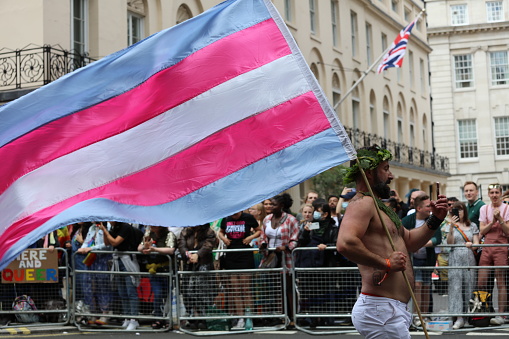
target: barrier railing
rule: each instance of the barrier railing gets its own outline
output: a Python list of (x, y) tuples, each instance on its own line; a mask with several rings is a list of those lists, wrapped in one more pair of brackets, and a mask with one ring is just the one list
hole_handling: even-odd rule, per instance
[[(140, 332), (151, 331), (168, 331), (172, 326), (172, 301), (173, 273), (169, 268), (174, 266), (172, 259), (169, 255), (155, 254), (145, 255), (138, 252), (93, 251), (97, 256), (92, 265), (83, 267), (83, 256), (73, 254), (72, 261), (74, 266), (73, 295), (74, 314), (73, 321), (80, 331), (125, 331), (126, 329)], [(131, 272), (115, 269), (119, 265), (123, 265), (123, 255), (139, 263), (140, 272)], [(150, 256), (157, 256), (161, 265), (155, 265), (146, 264)], [(128, 327), (130, 321), (136, 321), (138, 325), (133, 328)]]
[[(183, 298), (177, 300), (177, 312), (181, 331), (188, 334), (199, 335), (219, 335), (283, 329), (289, 322), (287, 314), (287, 295), (281, 292), (286, 290), (286, 268), (277, 268), (224, 270), (224, 269), (204, 271), (200, 271), (198, 266), (188, 266), (188, 269), (178, 269), (176, 276), (177, 294), (182, 293)], [(217, 250), (213, 252), (220, 257), (227, 253), (256, 252), (258, 249), (239, 249), (237, 250)], [(242, 328), (232, 328), (233, 322), (242, 318), (246, 325)]]
[[(29, 249), (19, 256), (20, 260), (15, 260), (10, 264), (17, 267), (7, 268), (2, 271), (2, 282), (0, 286), (0, 316), (2, 320), (2, 327), (23, 327), (63, 325), (68, 324), (71, 315), (70, 306), (68, 302), (70, 293), (69, 286), (69, 269), (67, 251), (61, 248), (55, 248), (56, 260), (54, 265), (46, 266), (47, 249)], [(34, 253), (42, 253), (41, 256)]]

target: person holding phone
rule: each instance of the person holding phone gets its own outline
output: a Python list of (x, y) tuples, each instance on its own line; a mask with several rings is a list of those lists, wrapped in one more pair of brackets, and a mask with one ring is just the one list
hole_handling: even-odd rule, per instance
[[(479, 230), (476, 224), (471, 222), (468, 218), (468, 212), (465, 204), (459, 201), (452, 204), (451, 220), (447, 237), (447, 244), (464, 244), (466, 247), (455, 247), (451, 248), (449, 256), (449, 266), (476, 266), (476, 261), (473, 251), (479, 243)], [(475, 287), (476, 271), (463, 269), (451, 269), (449, 273), (449, 284), (448, 288), (449, 300), (449, 313), (467, 313), (469, 300)], [(452, 329), (458, 329), (463, 327), (465, 323), (463, 317), (457, 317)]]

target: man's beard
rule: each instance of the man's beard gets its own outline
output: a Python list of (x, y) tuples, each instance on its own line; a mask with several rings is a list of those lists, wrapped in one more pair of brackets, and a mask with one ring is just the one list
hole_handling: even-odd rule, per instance
[(378, 176), (375, 173), (375, 183), (372, 188), (374, 193), (381, 199), (389, 199), (390, 197), (390, 187), (388, 186), (388, 182), (384, 182), (379, 180)]

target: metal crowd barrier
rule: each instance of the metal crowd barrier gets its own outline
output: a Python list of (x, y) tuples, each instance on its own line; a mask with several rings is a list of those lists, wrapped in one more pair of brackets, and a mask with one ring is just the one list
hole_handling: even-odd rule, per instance
[[(0, 284), (0, 315), (3, 323), (1, 327), (5, 328), (20, 327), (39, 327), (59, 325), (65, 325), (69, 323), (71, 313), (69, 299), (70, 293), (68, 255), (65, 249), (61, 248), (56, 248), (59, 254), (58, 279), (56, 282), (40, 283), (4, 283)], [(13, 310), (13, 304), (16, 297), (29, 296), (36, 308), (29, 310)], [(34, 270), (30, 273), (32, 280), (37, 279), (37, 265), (34, 265)], [(5, 268), (1, 274), (9, 274)], [(16, 273), (14, 279), (22, 278)], [(26, 270), (20, 273), (29, 275)], [(27, 265), (26, 269), (30, 269)]]
[[(169, 269), (175, 266), (170, 255), (154, 254), (145, 255), (139, 252), (93, 251), (97, 256), (98, 267), (92, 266), (88, 267), (82, 265), (83, 257), (74, 253), (72, 257), (74, 277), (73, 282), (73, 322), (80, 331), (125, 331), (126, 329), (123, 325), (125, 320), (135, 319), (139, 324), (135, 331), (140, 332), (167, 331), (172, 328), (172, 304), (173, 272)], [(138, 261), (140, 268), (140, 272), (125, 272), (114, 270), (115, 261), (122, 255), (128, 255)], [(119, 286), (125, 283), (126, 278), (136, 282), (136, 295), (130, 299), (121, 297)], [(148, 271), (151, 266), (146, 267), (146, 258), (153, 255), (164, 256), (164, 265), (151, 267), (157, 271), (152, 273)], [(137, 314), (125, 314), (123, 306), (130, 307), (137, 304), (138, 310)], [(156, 280), (162, 288), (162, 298), (156, 298), (154, 288)], [(154, 330), (151, 325), (155, 320), (168, 325)], [(162, 316), (155, 316), (154, 301), (158, 301)]]
[[(264, 268), (236, 270), (225, 270), (220, 267), (221, 256), (228, 253), (252, 252), (256, 254), (259, 249), (222, 250), (215, 250), (213, 254), (219, 256), (219, 269), (207, 271), (199, 271), (196, 267), (192, 270), (183, 270), (183, 262), (179, 263), (181, 267), (177, 270), (176, 279), (177, 295), (182, 294), (182, 299), (177, 299), (177, 312), (181, 331), (188, 334), (197, 335), (221, 335), (237, 333), (257, 332), (282, 329), (289, 323), (287, 304), (287, 294), (281, 292), (286, 290), (287, 280), (286, 273), (289, 271), (285, 268)], [(252, 321), (252, 328), (232, 329), (232, 322), (241, 318)], [(235, 298), (241, 298), (244, 305), (249, 305), (240, 316), (235, 306)], [(201, 328), (190, 328), (192, 324), (201, 323)], [(195, 286), (200, 286), (199, 292), (195, 290)]]
[[(299, 330), (311, 334), (333, 334), (352, 333), (356, 332), (351, 322), (351, 310), (360, 292), (361, 284), (361, 278), (357, 267), (338, 267), (336, 248), (330, 247), (320, 252), (316, 247), (299, 247), (292, 252), (293, 270), (292, 280), (293, 284), (293, 294), (295, 327)], [(335, 267), (326, 267), (330, 265), (335, 265)]]

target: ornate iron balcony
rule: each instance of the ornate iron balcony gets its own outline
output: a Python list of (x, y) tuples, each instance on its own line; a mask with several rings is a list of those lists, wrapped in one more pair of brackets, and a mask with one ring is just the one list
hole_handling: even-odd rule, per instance
[(53, 81), (64, 75), (88, 64), (96, 60), (83, 55), (47, 45), (42, 47), (26, 48), (13, 51), (3, 52), (0, 51), (0, 91), (35, 88), (40, 87)]
[(393, 161), (407, 167), (433, 172), (444, 175), (449, 175), (449, 158), (441, 156), (437, 154), (422, 150), (386, 139), (377, 135), (361, 131), (357, 128), (353, 129), (354, 128), (344, 127), (355, 149), (376, 144), (390, 151), (393, 155)]

